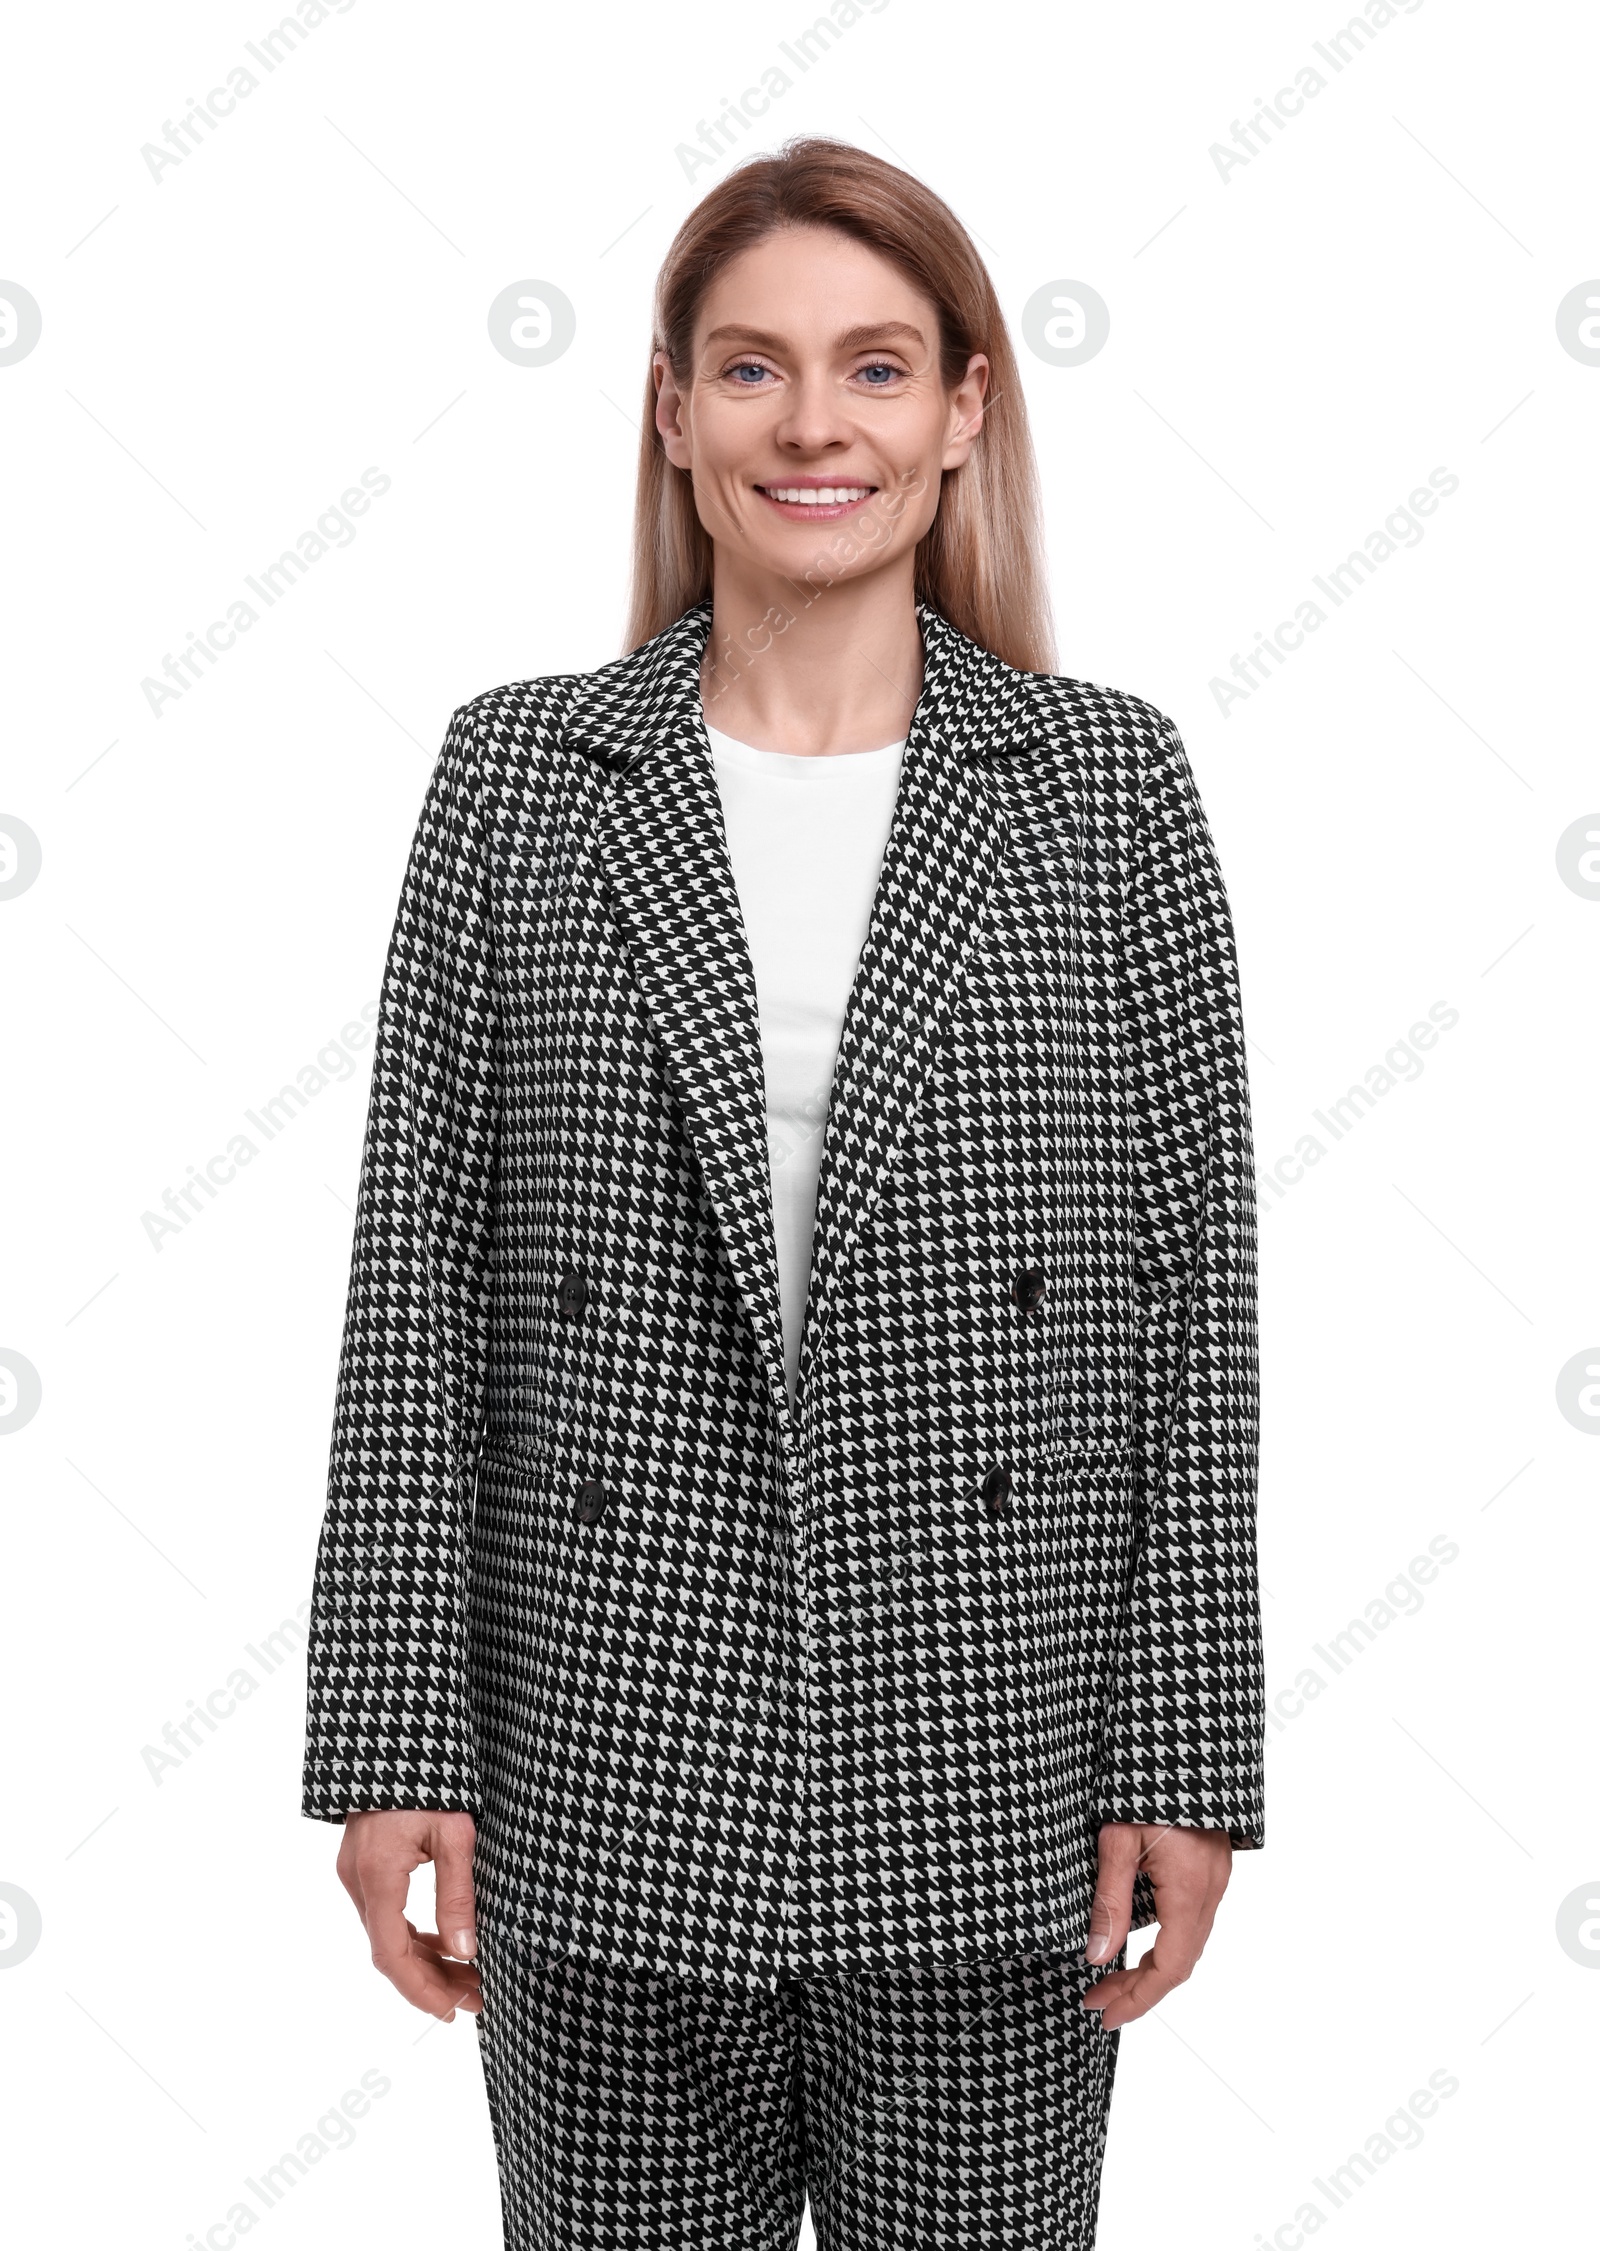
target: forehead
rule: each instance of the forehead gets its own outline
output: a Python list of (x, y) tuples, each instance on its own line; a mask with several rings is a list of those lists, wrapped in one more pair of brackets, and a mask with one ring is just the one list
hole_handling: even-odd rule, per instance
[(929, 350), (938, 329), (936, 309), (890, 260), (870, 247), (832, 229), (806, 228), (779, 230), (735, 257), (711, 280), (695, 321), (698, 342), (778, 349), (803, 341), (812, 348), (820, 341), (842, 352), (881, 342), (913, 350)]

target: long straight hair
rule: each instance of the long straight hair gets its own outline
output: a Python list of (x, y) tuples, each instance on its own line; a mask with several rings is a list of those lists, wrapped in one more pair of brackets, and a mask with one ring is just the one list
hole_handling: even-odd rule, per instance
[[(680, 385), (690, 376), (695, 325), (706, 291), (728, 261), (783, 229), (830, 227), (879, 253), (938, 309), (941, 382), (953, 390), (975, 351), (987, 355), (989, 372), (981, 430), (964, 465), (944, 472), (936, 517), (915, 551), (914, 593), (975, 642), (1020, 670), (1053, 672), (1055, 663), (1037, 471), (1015, 356), (988, 272), (970, 237), (947, 205), (910, 174), (847, 142), (804, 135), (738, 165), (685, 219), (667, 253), (655, 289), (652, 352), (662, 351)], [(651, 638), (712, 592), (713, 543), (697, 514), (690, 476), (669, 461), (655, 425), (656, 386), (647, 367), (636, 498), (634, 554), (626, 650)]]

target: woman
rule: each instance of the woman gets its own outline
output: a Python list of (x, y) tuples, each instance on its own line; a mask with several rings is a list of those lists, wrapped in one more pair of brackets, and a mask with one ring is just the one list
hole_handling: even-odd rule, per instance
[[(339, 1864), (383, 1969), (420, 2008), (479, 2019), (509, 2246), (793, 2245), (807, 2194), (823, 2246), (1091, 2244), (1118, 2032), (1193, 1968), (1238, 1847), (1261, 1844), (1262, 1699), (1254, 1544), (1256, 1389), (1253, 1171), (1233, 932), (1211, 840), (1177, 730), (1137, 698), (1053, 674), (1024, 401), (1000, 312), (977, 252), (947, 207), (905, 173), (842, 144), (807, 139), (735, 170), (684, 223), (661, 275), (641, 466), (630, 652), (596, 671), (497, 688), (457, 710), (425, 798), (384, 982), (313, 1624), (305, 1811), (347, 1823)], [(427, 1859), (437, 1875), (437, 1932), (405, 1920), (408, 1874)], [(1154, 1951), (1124, 1967), (1128, 1931), (1156, 1919)]]

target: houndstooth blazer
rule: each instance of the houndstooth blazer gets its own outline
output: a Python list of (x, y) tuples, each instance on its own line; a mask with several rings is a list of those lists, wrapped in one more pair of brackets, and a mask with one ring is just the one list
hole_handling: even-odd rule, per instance
[(757, 1002), (698, 689), (709, 601), (642, 646), (593, 672), (498, 687), (456, 710), (425, 795), (383, 978), (310, 1636), (304, 1813), (411, 1807), (471, 1810), (482, 1924), (548, 1949), (759, 1988), (796, 1973), (1082, 1946), (1104, 1819), (1226, 1827), (1238, 1847), (1262, 1843), (1263, 1692), (1255, 1547), (1258, 1410), (1255, 1177), (1231, 910), (1186, 754), (1172, 721), (1129, 694), (1008, 667), (919, 602), (926, 666), (827, 1111), (796, 1400), (785, 1381)]

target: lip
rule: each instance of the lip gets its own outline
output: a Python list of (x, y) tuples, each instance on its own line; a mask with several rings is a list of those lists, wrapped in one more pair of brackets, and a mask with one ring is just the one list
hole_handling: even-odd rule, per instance
[[(879, 488), (872, 484), (860, 499), (842, 503), (806, 503), (777, 501), (758, 483), (754, 488), (764, 503), (785, 519), (794, 522), (825, 522), (839, 520), (862, 510), (875, 499)], [(844, 483), (869, 483), (865, 479), (803, 475), (786, 477), (781, 480), (785, 486), (812, 489)]]

